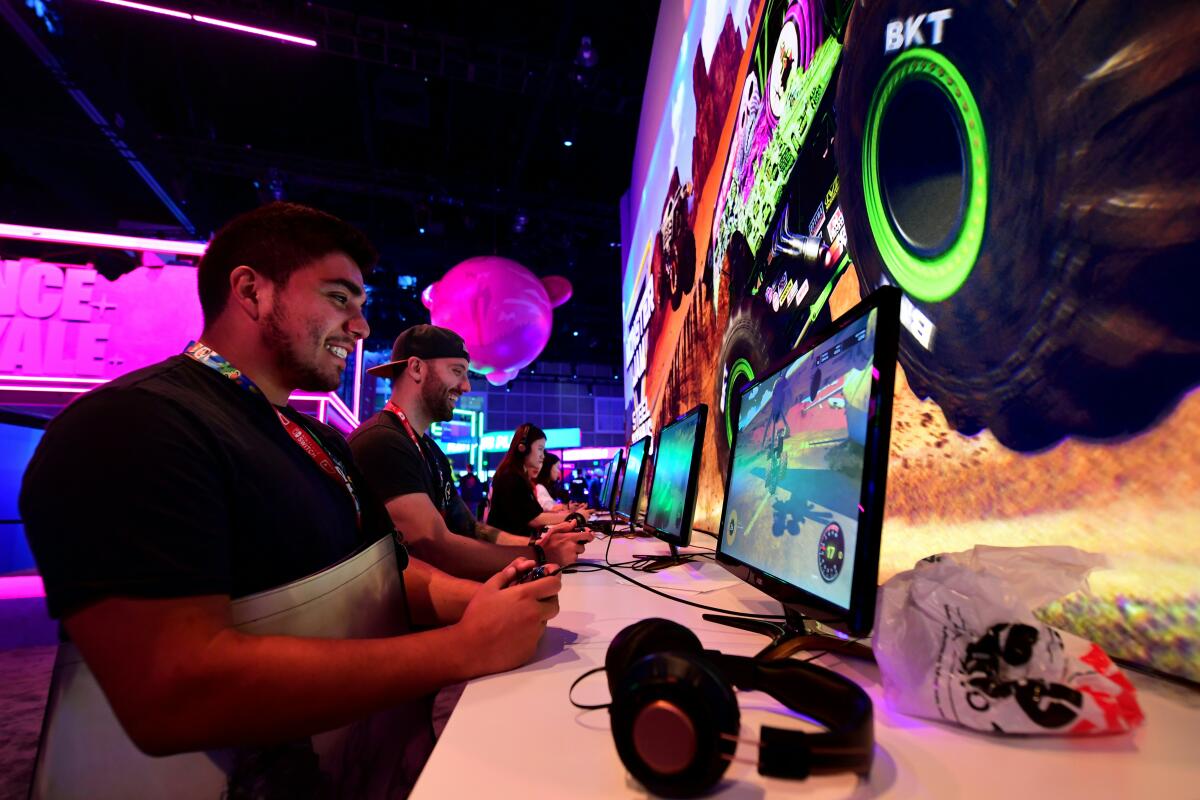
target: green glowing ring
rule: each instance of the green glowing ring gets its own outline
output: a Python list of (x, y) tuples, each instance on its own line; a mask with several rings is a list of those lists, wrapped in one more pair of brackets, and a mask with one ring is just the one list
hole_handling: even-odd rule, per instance
[[(865, 203), (869, 222), (877, 247), (892, 276), (912, 296), (928, 302), (939, 302), (952, 296), (969, 277), (980, 251), (986, 222), (988, 186), (987, 142), (979, 107), (966, 81), (954, 65), (939, 52), (926, 48), (915, 48), (901, 54), (889, 66), (874, 93), (867, 120), (862, 164)], [(944, 252), (931, 258), (917, 257), (897, 236), (890, 223), (882, 194), (878, 172), (878, 138), (884, 111), (902, 85), (915, 80), (925, 80), (937, 87), (956, 109), (967, 144), (968, 197), (959, 232), (953, 244)]]
[(748, 360), (744, 358), (738, 358), (732, 366), (727, 383), (725, 402), (725, 424), (728, 444), (732, 446), (733, 434), (733, 428), (731, 416), (732, 412), (732, 403), (734, 388), (739, 377), (744, 377), (749, 381), (753, 381), (755, 377), (754, 369)]

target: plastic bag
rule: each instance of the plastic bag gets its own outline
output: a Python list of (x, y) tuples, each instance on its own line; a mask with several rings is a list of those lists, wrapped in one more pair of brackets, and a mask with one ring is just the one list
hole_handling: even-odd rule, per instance
[(885, 698), (889, 706), (905, 714), (948, 721), (978, 730), (998, 733), (1079, 735), (1128, 731), (1144, 719), (1133, 686), (1098, 645), (1040, 622), (1032, 610), (1084, 586), (1090, 570), (1107, 565), (1107, 558), (1070, 547), (976, 547), (970, 551), (933, 556), (885, 582), (877, 609), (873, 649), (880, 668)]

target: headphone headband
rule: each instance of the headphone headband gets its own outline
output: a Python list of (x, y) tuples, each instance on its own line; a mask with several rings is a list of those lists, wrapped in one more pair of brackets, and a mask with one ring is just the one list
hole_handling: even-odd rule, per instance
[[(763, 725), (761, 729), (759, 772), (766, 776), (803, 778), (812, 773), (818, 774), (847, 771), (865, 774), (869, 772), (873, 756), (873, 704), (866, 692), (856, 683), (832, 671), (817, 665), (793, 660), (761, 661), (747, 657), (729, 655), (707, 649), (703, 654), (712, 660), (718, 671), (737, 688), (747, 691), (762, 691), (789, 708), (824, 725), (829, 730), (824, 733), (811, 733)], [(803, 751), (807, 757), (800, 758), (798, 751)]]

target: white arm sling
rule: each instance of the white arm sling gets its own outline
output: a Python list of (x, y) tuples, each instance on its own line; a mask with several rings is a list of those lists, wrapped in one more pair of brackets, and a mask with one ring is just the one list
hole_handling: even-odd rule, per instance
[[(31, 798), (115, 798), (162, 797), (214, 800), (226, 796), (229, 773), (238, 751), (197, 752), (154, 758), (139, 751), (121, 727), (99, 685), (72, 643), (61, 644), (54, 666), (31, 794)], [(243, 633), (323, 638), (376, 638), (403, 634), (409, 630), (404, 591), (394, 539), (390, 534), (364, 550), (312, 576), (232, 602), (234, 626)], [(320, 760), (320, 796), (351, 797), (400, 797), (410, 790), (433, 744), (429, 698), (375, 714), (345, 727), (312, 736), (312, 749)]]

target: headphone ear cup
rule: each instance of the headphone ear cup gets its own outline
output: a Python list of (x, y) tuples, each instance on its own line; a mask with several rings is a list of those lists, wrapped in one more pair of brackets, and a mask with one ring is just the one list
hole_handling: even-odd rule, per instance
[(736, 748), (736, 742), (721, 735), (738, 736), (740, 715), (734, 690), (700, 652), (652, 652), (629, 666), (618, 682), (610, 709), (611, 724), (615, 745), (626, 768), (649, 792), (666, 797), (693, 797), (710, 791), (722, 777)]
[(628, 626), (618, 633), (611, 642), (606, 653), (605, 665), (610, 694), (614, 699), (617, 695), (617, 686), (622, 680), (626, 672), (635, 662), (652, 653), (664, 651), (679, 651), (699, 654), (703, 652), (703, 646), (693, 631), (673, 621), (660, 618), (648, 618)]

